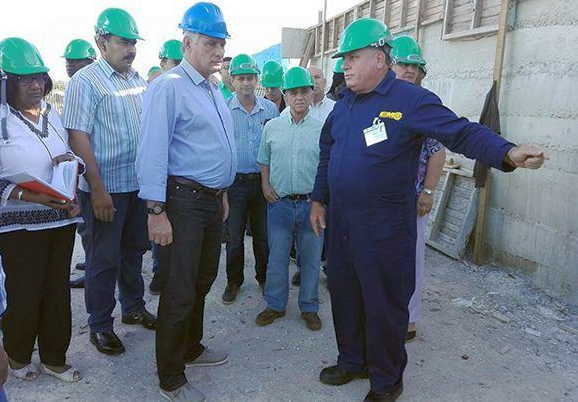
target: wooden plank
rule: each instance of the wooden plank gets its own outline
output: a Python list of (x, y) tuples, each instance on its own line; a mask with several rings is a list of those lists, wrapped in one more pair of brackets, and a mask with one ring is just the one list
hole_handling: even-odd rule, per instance
[(304, 54), (300, 61), (299, 65), (303, 67), (307, 67), (309, 62), (311, 58), (314, 54), (314, 50), (316, 41), (315, 38), (317, 34), (317, 33), (316, 29), (310, 32), (310, 33), (307, 40)]
[(409, 0), (401, 0), (400, 22), (400, 27), (403, 27), (407, 25), (408, 2), (408, 1)]
[(464, 176), (445, 170), (442, 175), (441, 186), (438, 185), (434, 199), (434, 207), (426, 233), (427, 244), (452, 257), (458, 259), (463, 256), (468, 240), (476, 219), (476, 212), (479, 194), (479, 190), (475, 188), (475, 178)]
[(376, 16), (375, 10), (376, 4), (376, 0), (369, 0), (369, 17), (371, 18), (375, 18)]
[(401, 1), (403, 0), (391, 0), (389, 10), (390, 16), (390, 20), (388, 26), (391, 29), (401, 27), (402, 6)]
[(417, 9), (416, 14), (417, 12), (416, 18), (415, 29), (415, 33), (414, 35), (418, 44), (420, 41), (420, 30), (422, 18), (422, 11), (424, 0), (418, 0), (417, 3)]
[(482, 0), (472, 0), (473, 2), (473, 11), (471, 23), (471, 28), (469, 29), (474, 29), (480, 26), (482, 12)]
[(444, 4), (443, 0), (427, 0), (423, 5), (422, 15), (422, 19), (424, 22), (426, 21), (443, 19), (444, 15), (444, 8), (445, 4)]
[(449, 34), (451, 17), (452, 16), (453, 4), (454, 0), (446, 0), (444, 14), (444, 20), (442, 34), (442, 38)]
[[(477, 215), (476, 226), (475, 239), (473, 257), (475, 263), (480, 265), (486, 262), (486, 237), (487, 211), (489, 206), (491, 186), (491, 175), (488, 174), (485, 186), (481, 188), (480, 195), (480, 203)], [(502, 0), (501, 7), (498, 33), (496, 47), (496, 51), (493, 75), (493, 78), (496, 83), (496, 95), (499, 101), (502, 78), (505, 49), (505, 40), (507, 32), (507, 20), (510, 0)]]
[[(480, 35), (485, 35), (492, 34), (498, 31), (498, 26), (485, 26), (487, 27), (482, 26), (473, 30), (466, 30), (459, 32), (451, 33), (444, 35), (442, 39), (447, 40), (462, 39), (460, 38), (475, 36)], [(450, 1), (452, 0), (447, 0)]]
[(389, 21), (391, 17), (391, 12), (390, 8), (391, 4), (391, 0), (385, 0), (384, 3), (384, 10), (383, 17), (383, 21), (389, 28)]

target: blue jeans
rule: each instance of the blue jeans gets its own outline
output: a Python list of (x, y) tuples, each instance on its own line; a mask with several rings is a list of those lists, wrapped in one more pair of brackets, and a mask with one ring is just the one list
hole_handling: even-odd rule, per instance
[(0, 402), (8, 402), (7, 396), (6, 396), (4, 388), (0, 387)]
[(294, 201), (285, 199), (268, 205), (268, 223), (269, 255), (265, 293), (265, 298), (268, 308), (278, 311), (284, 311), (288, 302), (289, 290), (289, 272), (288, 272), (290, 253), (294, 236), (296, 240), (297, 252), (300, 258), (301, 266), (301, 284), (299, 290), (299, 307), (302, 312), (317, 312), (319, 308), (318, 289), (319, 275), (323, 242), (323, 236), (317, 237), (313, 231), (309, 220), (309, 216), (311, 203), (307, 201)]
[(81, 202), (83, 206), (82, 211), (87, 228), (88, 243), (87, 264), (85, 275), (85, 301), (89, 318), (88, 322), (92, 332), (100, 332), (112, 330), (113, 326), (112, 313), (116, 305), (115, 290), (118, 281), (119, 295), (123, 315), (144, 310), (145, 303), (143, 299), (144, 293), (144, 282), (142, 276), (142, 257), (148, 247), (146, 203), (137, 197), (137, 192), (111, 194), (116, 211), (112, 222), (98, 221), (94, 215), (89, 193), (80, 191)]

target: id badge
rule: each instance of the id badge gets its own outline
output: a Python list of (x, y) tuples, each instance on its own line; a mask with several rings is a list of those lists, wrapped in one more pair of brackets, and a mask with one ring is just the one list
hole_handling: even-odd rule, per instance
[(386, 140), (388, 139), (387, 133), (384, 122), (379, 120), (381, 119), (376, 117), (373, 122), (372, 126), (369, 127), (363, 130), (364, 135), (367, 147), (368, 147)]

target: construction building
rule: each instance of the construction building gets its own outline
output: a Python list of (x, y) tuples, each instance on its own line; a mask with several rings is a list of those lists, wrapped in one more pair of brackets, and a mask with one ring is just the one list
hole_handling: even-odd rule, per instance
[[(480, 210), (484, 209), (486, 226), (480, 243), (489, 261), (527, 273), (538, 287), (573, 304), (578, 304), (578, 53), (571, 51), (578, 41), (578, 8), (575, 0), (366, 0), (335, 16), (328, 16), (321, 12), (318, 25), (305, 29), (283, 28), (282, 57), (300, 59), (301, 64), (320, 66), (330, 77), (334, 61), (331, 56), (337, 48), (342, 30), (357, 18), (370, 17), (380, 19), (390, 27), (395, 35), (408, 34), (418, 39), (423, 49), (428, 71), (424, 86), (436, 93), (455, 112), (474, 121), (479, 120), (485, 98), (495, 79), (500, 78), (499, 105), (502, 135), (514, 143), (534, 143), (546, 149), (550, 159), (539, 172), (520, 171), (513, 175), (492, 171), (488, 190), (476, 189), (472, 179), (473, 161), (450, 155), (461, 168), (447, 170), (457, 176), (452, 183), (461, 192), (463, 211), (463, 221), (451, 221), (450, 203), (460, 203), (438, 197), (439, 217), (433, 217), (430, 243), (450, 255), (443, 247), (451, 248), (454, 240), (467, 244)], [(461, 258), (463, 249), (453, 255)], [(500, 36), (505, 38), (502, 47)], [(484, 202), (484, 190), (488, 198)]]

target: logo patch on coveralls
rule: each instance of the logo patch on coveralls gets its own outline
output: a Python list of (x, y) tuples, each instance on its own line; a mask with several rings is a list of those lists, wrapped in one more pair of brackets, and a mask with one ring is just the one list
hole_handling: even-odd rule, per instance
[(383, 111), (379, 114), (380, 119), (381, 118), (385, 118), (392, 119), (398, 121), (402, 119), (403, 117), (403, 113), (399, 112)]

